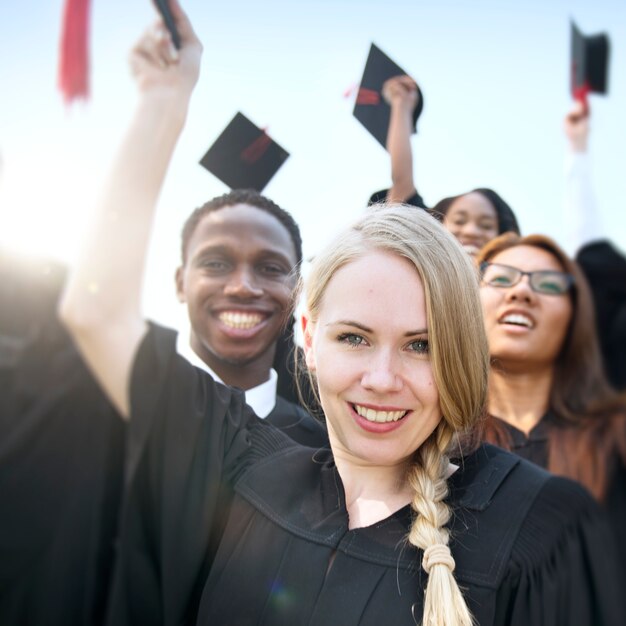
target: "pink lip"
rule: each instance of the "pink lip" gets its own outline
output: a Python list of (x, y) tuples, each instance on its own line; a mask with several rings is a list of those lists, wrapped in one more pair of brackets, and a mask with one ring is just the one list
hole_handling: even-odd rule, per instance
[[(352, 417), (356, 424), (364, 430), (371, 433), (378, 434), (385, 434), (395, 430), (401, 427), (411, 413), (409, 410), (405, 416), (397, 421), (385, 423), (371, 422), (358, 414), (353, 408), (353, 404), (348, 402), (347, 404)], [(359, 403), (357, 404), (380, 411), (387, 411), (406, 410), (401, 408), (393, 407), (381, 406)]]

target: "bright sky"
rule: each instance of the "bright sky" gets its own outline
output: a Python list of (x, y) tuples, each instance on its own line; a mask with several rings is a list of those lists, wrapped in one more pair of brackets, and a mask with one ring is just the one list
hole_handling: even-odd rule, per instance
[[(626, 242), (626, 4), (621, 0), (442, 0), (428, 2), (421, 0), (233, 0), (226, 2), (187, 0), (184, 4), (204, 44), (204, 64), (187, 125), (162, 195), (149, 263), (145, 301), (150, 316), (171, 324), (178, 315), (173, 282), (181, 224), (192, 209), (227, 189), (196, 163), (238, 110), (263, 127), (292, 154), (264, 193), (294, 214), (303, 231), (306, 255), (314, 252), (336, 228), (360, 214), (371, 192), (390, 185), (388, 156), (351, 115), (353, 101), (342, 96), (359, 78), (372, 40), (419, 81), (426, 100), (414, 145), (416, 182), (427, 203), (480, 186), (493, 187), (513, 206), (524, 232), (545, 232), (558, 240), (562, 233), (563, 117), (568, 108), (569, 20), (573, 17), (586, 35), (608, 30), (612, 46), (608, 97), (592, 97), (592, 150), (598, 206), (608, 233), (624, 251)], [(126, 60), (132, 43), (153, 18), (149, 0), (92, 0), (92, 95), (89, 102), (66, 110), (55, 87), (62, 0), (3, 2), (0, 11), (0, 145), (0, 243), (25, 252), (71, 261), (79, 244), (81, 230), (133, 107), (135, 95)]]

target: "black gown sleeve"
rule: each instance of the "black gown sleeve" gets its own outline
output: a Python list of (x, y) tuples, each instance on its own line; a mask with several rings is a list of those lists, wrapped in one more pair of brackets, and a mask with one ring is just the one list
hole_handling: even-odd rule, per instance
[(131, 385), (131, 413), (126, 466), (126, 492), (121, 524), (119, 548), (108, 619), (110, 626), (165, 624), (180, 624), (195, 614), (201, 591), (219, 541), (232, 495), (231, 485), (241, 467), (240, 459), (250, 447), (248, 427), (260, 421), (244, 403), (243, 393), (218, 384), (206, 373), (194, 367), (175, 352), (175, 332), (152, 325), (140, 348), (134, 364)]
[(0, 608), (0, 623), (28, 625), (61, 624), (65, 626), (102, 623), (113, 554), (123, 468), (124, 424), (97, 385), (62, 327), (51, 317), (35, 334), (23, 336), (10, 347), (5, 345), (0, 357), (0, 379), (2, 386), (0, 405)]
[(546, 484), (538, 496), (525, 521), (513, 549), (507, 574), (498, 591), (494, 624), (548, 626), (559, 624), (571, 626), (618, 626), (626, 623), (623, 598), (624, 592), (611, 535), (607, 522), (600, 508), (581, 486), (569, 480), (553, 477)]
[(271, 424), (285, 433), (296, 442), (304, 446), (316, 448), (329, 447), (328, 433), (326, 429), (325, 424), (315, 418), (299, 406), (284, 399), (277, 395), (275, 407), (265, 419)]

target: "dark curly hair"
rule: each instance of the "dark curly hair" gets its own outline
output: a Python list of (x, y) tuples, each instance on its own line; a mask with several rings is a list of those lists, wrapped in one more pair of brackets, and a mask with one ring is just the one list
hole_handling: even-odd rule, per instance
[(293, 242), (297, 261), (295, 270), (299, 269), (302, 259), (302, 240), (299, 227), (291, 215), (271, 200), (252, 189), (237, 189), (212, 199), (193, 211), (187, 219), (183, 227), (181, 237), (181, 253), (183, 264), (186, 263), (186, 254), (189, 241), (196, 229), (199, 222), (207, 215), (215, 211), (240, 204), (245, 204), (266, 212), (278, 220), (288, 232)]

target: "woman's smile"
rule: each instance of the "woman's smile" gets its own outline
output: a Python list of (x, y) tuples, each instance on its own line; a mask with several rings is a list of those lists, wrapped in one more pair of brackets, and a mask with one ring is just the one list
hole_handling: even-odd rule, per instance
[(430, 435), (441, 420), (442, 415), (428, 351), (428, 327), (423, 286), (415, 269), (406, 259), (381, 251), (371, 251), (341, 267), (329, 281), (317, 320), (307, 320), (305, 331), (305, 348), (308, 364), (316, 373), (320, 396), (326, 417), (331, 444), (360, 463), (404, 466), (407, 460)]

